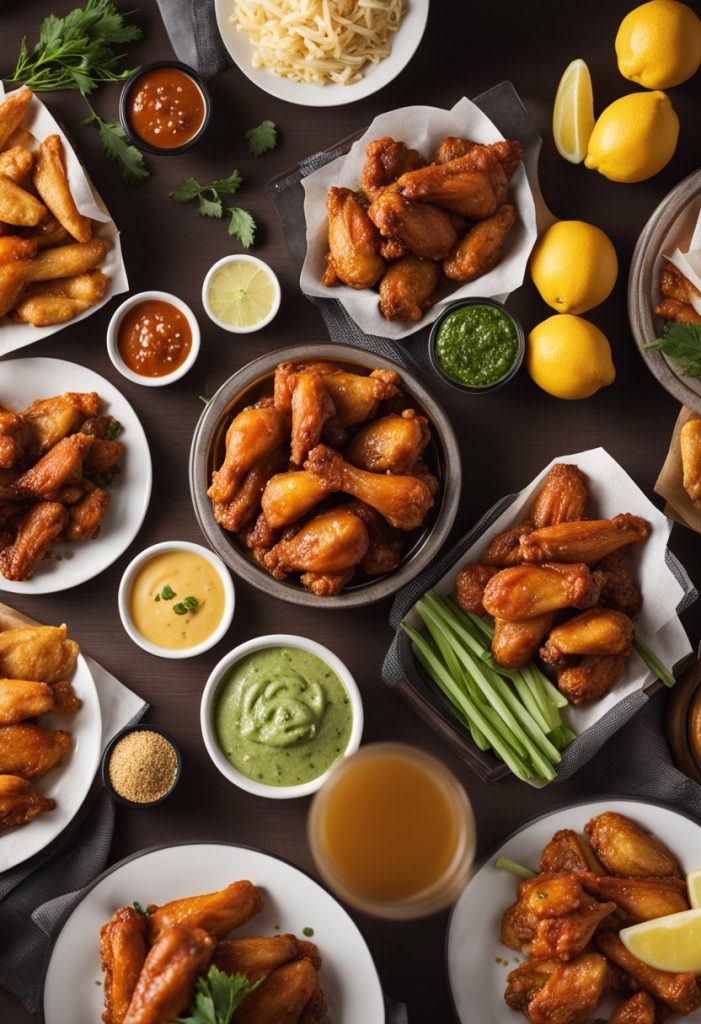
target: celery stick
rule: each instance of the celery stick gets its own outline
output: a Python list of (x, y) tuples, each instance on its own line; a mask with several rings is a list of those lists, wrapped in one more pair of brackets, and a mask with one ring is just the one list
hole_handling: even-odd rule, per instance
[(636, 631), (634, 635), (633, 646), (649, 670), (666, 686), (670, 688), (674, 686), (676, 681), (673, 675), (670, 671), (657, 657), (654, 653), (644, 642)]
[(525, 879), (535, 878), (538, 873), (529, 868), (519, 864), (508, 858), (498, 858), (495, 862), (495, 866), (499, 869), (508, 871), (516, 875)]

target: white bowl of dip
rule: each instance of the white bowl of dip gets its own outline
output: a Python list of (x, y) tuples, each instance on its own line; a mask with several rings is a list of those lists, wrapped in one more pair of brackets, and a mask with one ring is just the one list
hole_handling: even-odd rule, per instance
[(168, 659), (180, 659), (194, 657), (210, 649), (223, 638), (231, 625), (235, 608), (235, 593), (232, 579), (223, 561), (215, 554), (201, 545), (183, 541), (169, 541), (153, 545), (135, 557), (124, 572), (118, 592), (118, 609), (125, 631), (136, 644), (151, 654)]
[[(221, 660), (211, 673), (202, 694), (200, 713), (201, 730), (207, 752), (217, 768), (229, 781), (249, 793), (274, 799), (287, 799), (311, 795), (321, 787), (339, 762), (359, 749), (364, 719), (362, 700), (355, 680), (346, 666), (332, 651), (317, 642), (295, 635), (273, 634), (256, 638), (239, 645)], [(292, 670), (263, 668), (258, 679), (251, 669), (257, 662), (249, 656), (290, 648), (305, 655)], [(310, 773), (304, 759), (318, 756), (322, 766), (317, 774), (301, 782), (274, 782), (269, 779), (283, 765), (290, 775)], [(226, 741), (220, 731), (220, 704), (225, 700), (236, 728), (236, 735), (228, 732)], [(322, 663), (334, 678), (318, 679), (311, 675), (307, 678), (300, 675), (299, 668), (316, 666), (310, 655)], [(350, 724), (341, 731), (342, 711), (333, 697), (348, 697), (344, 703), (350, 710)], [(252, 777), (265, 759), (269, 762), (265, 779)], [(238, 763), (234, 764), (224, 749), (224, 742), (232, 741), (237, 747), (232, 753)], [(250, 762), (251, 776), (245, 773), (240, 766)], [(337, 742), (340, 748), (333, 752), (331, 745)]]

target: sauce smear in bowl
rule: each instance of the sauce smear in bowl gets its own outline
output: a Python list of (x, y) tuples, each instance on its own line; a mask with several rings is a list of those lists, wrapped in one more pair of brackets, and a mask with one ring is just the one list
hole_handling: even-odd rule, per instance
[(127, 116), (132, 131), (139, 139), (155, 149), (178, 149), (193, 140), (203, 127), (207, 109), (202, 90), (191, 76), (175, 67), (155, 67), (140, 75), (130, 91), (127, 106)]
[(186, 316), (173, 305), (162, 300), (150, 299), (137, 304), (125, 313), (119, 326), (117, 345), (119, 353), (126, 366), (135, 373), (147, 377), (161, 377), (169, 375), (183, 364), (190, 352), (192, 344), (192, 333)]

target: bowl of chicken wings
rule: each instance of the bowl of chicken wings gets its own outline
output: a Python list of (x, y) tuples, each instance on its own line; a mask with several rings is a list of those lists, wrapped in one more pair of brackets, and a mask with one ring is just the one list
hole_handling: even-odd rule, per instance
[(209, 401), (196, 428), (190, 455), (190, 488), (196, 516), (207, 541), (229, 567), (254, 586), (291, 603), (332, 608), (363, 606), (396, 592), (431, 562), (444, 542), (455, 519), (461, 486), (461, 464), (455, 433), (443, 411), (416, 377), (392, 362), (359, 349), (329, 344), (289, 348), (260, 357), (233, 375)]

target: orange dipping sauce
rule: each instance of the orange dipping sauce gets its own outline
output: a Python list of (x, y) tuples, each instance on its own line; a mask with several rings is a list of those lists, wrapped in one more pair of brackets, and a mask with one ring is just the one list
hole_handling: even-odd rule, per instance
[(158, 149), (174, 149), (184, 145), (197, 135), (205, 119), (206, 108), (204, 97), (199, 87), (191, 77), (177, 68), (161, 67), (145, 72), (136, 82), (129, 96), (127, 110), (128, 119), (134, 133), (144, 142)]
[(127, 311), (118, 328), (117, 347), (120, 355), (127, 367), (135, 373), (147, 377), (162, 377), (171, 373), (183, 364), (192, 348), (192, 332), (186, 316), (172, 304), (159, 300), (144, 300)]

